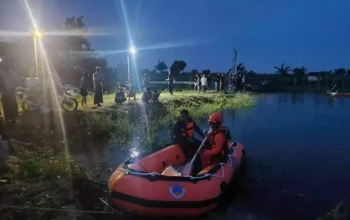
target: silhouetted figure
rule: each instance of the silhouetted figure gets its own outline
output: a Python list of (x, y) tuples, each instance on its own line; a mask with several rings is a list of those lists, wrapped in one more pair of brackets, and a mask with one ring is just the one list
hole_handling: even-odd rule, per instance
[(149, 88), (149, 84), (150, 78), (146, 72), (145, 72), (142, 78), (143, 86), (143, 88), (145, 91), (148, 86)]
[(169, 70), (168, 78), (165, 80), (168, 81), (168, 89), (170, 94), (173, 95), (173, 85), (175, 81), (175, 80), (171, 73), (170, 72)]
[(159, 99), (160, 93), (161, 91), (156, 88), (158, 87), (154, 86), (153, 85), (152, 97), (152, 101), (156, 102), (160, 101), (157, 99)]
[(117, 92), (116, 93), (115, 97), (115, 101), (117, 104), (121, 104), (126, 101), (126, 99), (124, 91), (122, 87), (119, 87)]
[(88, 93), (88, 73), (86, 72), (84, 72), (83, 76), (81, 78), (80, 89), (80, 93), (82, 97), (81, 105), (84, 106), (84, 105), (86, 106), (87, 102), (86, 104), (86, 100)]
[(201, 85), (203, 93), (204, 92), (206, 92), (207, 88), (207, 79), (205, 74), (202, 74), (201, 81)]
[(173, 126), (172, 136), (173, 142), (179, 145), (180, 145), (187, 159), (191, 159), (194, 155), (201, 143), (202, 142), (194, 138), (194, 133), (197, 133), (203, 140), (204, 136), (204, 135), (202, 131), (195, 122), (190, 118), (188, 110), (184, 109), (180, 111), (180, 116)]
[(217, 74), (215, 77), (215, 90), (218, 91), (220, 90), (220, 81), (221, 77), (220, 74)]
[(246, 88), (246, 80), (245, 75), (243, 75), (241, 80), (241, 84), (243, 92), (245, 92)]
[(0, 112), (0, 135), (2, 138), (2, 140), (7, 140), (7, 138), (5, 126), (5, 120), (2, 116), (1, 110)]
[(94, 104), (98, 106), (101, 106), (101, 103), (103, 103), (103, 80), (104, 80), (101, 69), (98, 65), (96, 68), (96, 71), (93, 75), (94, 93)]
[(200, 79), (197, 73), (194, 78), (194, 90), (198, 90), (199, 92), (200, 88)]
[(11, 71), (4, 71), (5, 68), (1, 66), (2, 64), (1, 62), (0, 65), (0, 90), (1, 98), (3, 109), (5, 119), (9, 122), (15, 122), (15, 120), (18, 115), (18, 108), (15, 91), (16, 85), (17, 87), (16, 73), (15, 73)]
[(210, 74), (208, 74), (207, 79), (207, 89), (210, 90), (211, 89), (211, 85), (212, 77), (211, 78)]
[(150, 87), (147, 87), (146, 91), (143, 93), (142, 100), (143, 102), (148, 103), (151, 101), (152, 97), (152, 95), (153, 95)]
[(223, 93), (225, 92), (226, 85), (226, 81), (225, 76), (224, 74), (221, 74), (220, 79), (220, 92)]

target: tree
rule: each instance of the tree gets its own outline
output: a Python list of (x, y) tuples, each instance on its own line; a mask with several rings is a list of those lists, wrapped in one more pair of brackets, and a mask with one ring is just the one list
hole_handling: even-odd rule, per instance
[(245, 74), (249, 77), (256, 76), (257, 74), (257, 73), (251, 70), (249, 71)]
[(147, 69), (143, 69), (142, 72), (142, 73), (146, 73), (150, 74), (151, 72), (151, 70), (150, 70), (146, 68)]
[(239, 63), (241, 64), (238, 64), (236, 68), (237, 68), (237, 73), (240, 74), (246, 74), (247, 72), (244, 64), (243, 63)]
[(168, 70), (168, 68), (164, 61), (163, 60), (161, 61), (159, 60), (157, 64), (156, 66), (155, 64), (155, 69), (160, 72), (165, 71), (167, 68)]
[(86, 25), (83, 20), (83, 16), (75, 17), (76, 16), (66, 17), (64, 24), (61, 28), (69, 32), (69, 36), (63, 37), (61, 36), (56, 38), (54, 37), (51, 38), (53, 43), (50, 45), (45, 45), (51, 53), (50, 54), (50, 59), (53, 63), (60, 78), (63, 83), (67, 83), (75, 85), (79, 84), (82, 72), (86, 71), (91, 75), (95, 70), (95, 66), (100, 66), (106, 79), (105, 87), (113, 87), (117, 80), (114, 70), (106, 67), (108, 67), (107, 61), (103, 58), (98, 57), (99, 53), (94, 53), (90, 41), (83, 36), (88, 30)]
[(190, 73), (193, 75), (194, 75), (198, 74), (198, 70), (194, 69), (193, 70), (192, 69)]
[(179, 61), (175, 60), (171, 66), (170, 69), (170, 73), (174, 76), (178, 75), (180, 72), (184, 70), (187, 64), (183, 61)]
[(300, 78), (304, 77), (307, 71), (307, 69), (303, 66), (300, 68), (294, 68), (293, 71), (293, 83), (295, 88), (297, 84), (300, 79)]
[(211, 73), (212, 72), (208, 69), (209, 70), (203, 70), (202, 73), (203, 74), (207, 75)]
[(67, 45), (71, 51), (92, 51), (91, 46), (91, 42), (90, 44), (89, 40), (82, 36), (84, 34), (83, 33), (87, 32), (87, 28), (84, 22), (83, 21), (83, 16), (78, 16), (80, 17), (71, 16), (73, 17), (67, 17), (65, 23), (64, 22), (65, 29), (69, 31), (74, 35), (79, 35), (77, 36), (68, 36), (65, 40), (67, 44)]
[(340, 78), (342, 82), (342, 89), (346, 88), (345, 87), (345, 82), (347, 74), (347, 71), (343, 68), (337, 68), (339, 69), (335, 69), (334, 74), (333, 74), (335, 78)]
[(282, 76), (288, 76), (288, 72), (292, 71), (290, 67), (288, 66), (284, 67), (284, 63), (281, 63), (283, 64), (279, 67), (275, 67), (277, 66), (273, 67), (278, 70), (277, 71), (276, 73), (281, 75)]

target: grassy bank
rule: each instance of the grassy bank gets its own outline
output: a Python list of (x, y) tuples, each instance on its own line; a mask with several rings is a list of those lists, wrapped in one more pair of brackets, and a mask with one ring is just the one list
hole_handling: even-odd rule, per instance
[[(89, 131), (99, 136), (103, 136), (110, 139), (110, 143), (119, 145), (123, 148), (135, 147), (127, 144), (131, 143), (135, 144), (135, 141), (129, 141), (132, 139), (137, 139), (138, 145), (147, 148), (155, 145), (156, 139), (160, 128), (170, 129), (170, 128), (178, 116), (181, 109), (187, 109), (195, 120), (202, 120), (214, 112), (222, 111), (224, 109), (229, 109), (246, 108), (255, 105), (255, 101), (252, 95), (237, 93), (239, 94), (223, 95), (214, 92), (206, 94), (186, 91), (184, 92), (178, 92), (173, 95), (166, 93), (162, 93), (160, 99), (160, 103), (153, 103), (145, 104), (139, 101), (141, 97), (139, 95), (137, 101), (133, 100), (121, 106), (114, 105), (114, 95), (108, 95), (104, 97), (104, 108), (100, 109), (88, 109), (86, 119)], [(93, 99), (90, 96), (88, 100)]]
[[(103, 107), (97, 108), (93, 105), (93, 97), (88, 95), (88, 106), (79, 106), (77, 112), (61, 112), (66, 132), (66, 136), (68, 145), (75, 145), (75, 142), (84, 139), (87, 141), (110, 141), (111, 144), (115, 144), (123, 148), (129, 148), (131, 141), (134, 145), (136, 140), (139, 145), (148, 147), (155, 144), (157, 133), (161, 127), (169, 128), (173, 124), (181, 109), (188, 109), (192, 117), (196, 120), (202, 120), (210, 114), (225, 109), (233, 109), (249, 107), (255, 105), (254, 96), (246, 94), (234, 94), (224, 95), (214, 92), (209, 92), (205, 94), (191, 91), (184, 91), (182, 92), (175, 92), (174, 96), (166, 92), (161, 93), (160, 102), (145, 104), (141, 101), (141, 94), (137, 94), (137, 100), (128, 101), (122, 105), (116, 105), (114, 101), (114, 94), (104, 95), (104, 100)], [(51, 132), (55, 136), (53, 141), (58, 141), (65, 138), (62, 130), (62, 126), (58, 114), (51, 114), (31, 113), (21, 112), (18, 120), (20, 121), (19, 125), (7, 129), (10, 136), (24, 141), (35, 142), (39, 142)], [(77, 96), (79, 104), (82, 98)]]

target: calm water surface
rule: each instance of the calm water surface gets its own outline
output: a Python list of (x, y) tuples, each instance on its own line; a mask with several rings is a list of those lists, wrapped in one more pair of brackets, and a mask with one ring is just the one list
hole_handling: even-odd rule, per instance
[[(350, 98), (331, 98), (325, 95), (315, 94), (270, 94), (258, 99), (258, 105), (250, 109), (234, 111), (224, 111), (225, 123), (231, 130), (232, 137), (246, 146), (248, 167), (246, 177), (237, 188), (237, 193), (228, 210), (236, 209), (243, 213), (250, 213), (257, 216), (263, 216), (269, 219), (314, 219), (318, 216), (325, 213), (340, 200), (347, 195), (350, 195), (350, 176), (347, 170), (350, 166)], [(94, 156), (106, 159), (113, 169), (117, 167), (126, 158), (128, 154), (109, 149), (104, 152), (99, 152)], [(231, 213), (227, 210), (225, 218), (230, 218)], [(200, 124), (203, 129), (208, 125), (204, 122)]]
[(258, 214), (274, 212), (285, 219), (283, 211), (297, 215), (299, 214), (306, 219), (314, 219), (318, 215), (325, 213), (330, 207), (345, 196), (350, 194), (350, 176), (347, 171), (350, 166), (350, 145), (349, 141), (350, 129), (350, 98), (331, 98), (325, 95), (313, 94), (272, 94), (260, 99), (257, 107), (247, 110), (233, 112), (228, 110), (225, 115), (226, 122), (231, 129), (232, 136), (246, 146), (249, 166), (248, 175), (252, 177), (253, 183), (245, 183), (254, 186), (247, 189), (253, 191), (253, 195), (247, 201), (246, 208), (253, 208)]

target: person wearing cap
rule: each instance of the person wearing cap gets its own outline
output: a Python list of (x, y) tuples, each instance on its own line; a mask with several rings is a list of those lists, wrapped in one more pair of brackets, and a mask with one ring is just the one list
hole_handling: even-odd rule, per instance
[(223, 126), (224, 119), (222, 113), (215, 113), (210, 116), (208, 122), (210, 126), (210, 130), (205, 136), (207, 137), (206, 146), (205, 150), (201, 154), (201, 156), (197, 160), (192, 171), (192, 174), (195, 175), (201, 171), (202, 169), (211, 165), (219, 163), (223, 161), (227, 158), (228, 154), (228, 149), (227, 144), (230, 139), (230, 135), (228, 129)]
[(102, 84), (104, 79), (102, 73), (101, 69), (98, 65), (96, 68), (96, 72), (94, 73), (93, 74), (94, 95), (94, 104), (98, 106), (101, 106), (101, 103), (103, 103), (103, 89)]
[(184, 109), (180, 111), (180, 117), (175, 123), (173, 127), (172, 138), (175, 144), (176, 144), (180, 145), (187, 159), (191, 159), (197, 150), (201, 143), (202, 142), (194, 138), (194, 134), (195, 132), (202, 138), (204, 138), (204, 135), (202, 131), (196, 123), (189, 117), (189, 113), (188, 110)]

